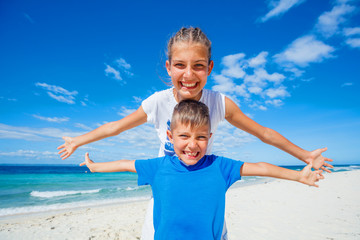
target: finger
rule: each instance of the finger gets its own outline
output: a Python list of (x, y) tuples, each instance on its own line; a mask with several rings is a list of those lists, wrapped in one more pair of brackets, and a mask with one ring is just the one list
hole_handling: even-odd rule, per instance
[(67, 155), (68, 155), (68, 152), (64, 152), (60, 157), (62, 158)]
[(65, 148), (63, 149), (62, 150), (57, 153), (60, 154), (61, 154), (67, 150)]
[(65, 146), (65, 144), (61, 145), (58, 147), (56, 148), (59, 149), (66, 147)]
[(333, 162), (333, 159), (327, 158), (325, 158), (325, 161), (332, 162)]
[(79, 164), (79, 166), (83, 166), (87, 164), (84, 162), (83, 162)]
[(329, 173), (331, 173), (331, 171), (323, 166), (322, 168), (321, 166), (321, 169)]
[(313, 186), (318, 188), (320, 186), (314, 183)]
[(324, 162), (324, 166), (328, 167), (333, 168), (333, 165), (332, 165), (328, 163)]
[(87, 153), (86, 151), (85, 156), (86, 160), (90, 160), (89, 155), (88, 151)]
[(64, 153), (64, 157), (63, 155), (62, 160), (64, 160), (70, 156), (70, 155), (66, 153), (65, 155)]

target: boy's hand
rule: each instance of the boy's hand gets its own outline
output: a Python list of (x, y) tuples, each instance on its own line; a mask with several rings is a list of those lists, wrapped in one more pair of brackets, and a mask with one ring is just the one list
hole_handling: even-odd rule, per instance
[(311, 186), (320, 187), (314, 182), (318, 182), (320, 179), (324, 179), (324, 177), (322, 174), (322, 170), (319, 170), (311, 171), (312, 165), (311, 163), (309, 164), (301, 170), (299, 174), (300, 174), (299, 181), (300, 182), (307, 185)]
[(63, 149), (57, 153), (59, 154), (63, 154), (60, 156), (62, 159), (63, 160), (69, 157), (77, 148), (77, 147), (74, 142), (73, 138), (69, 137), (63, 137), (63, 140), (66, 142), (57, 148), (58, 150)]
[(89, 153), (86, 153), (85, 156), (85, 161), (78, 165), (82, 166), (86, 165), (89, 169), (92, 173), (93, 171), (91, 167), (91, 166), (94, 162), (89, 158)]
[(334, 160), (327, 158), (323, 157), (322, 154), (324, 152), (328, 149), (326, 147), (324, 148), (315, 150), (310, 152), (309, 155), (305, 161), (307, 164), (312, 163), (312, 167), (317, 170), (320, 169), (321, 169), (329, 173), (331, 173), (331, 171), (325, 167), (332, 168), (333, 168), (333, 166), (325, 162), (331, 162)]

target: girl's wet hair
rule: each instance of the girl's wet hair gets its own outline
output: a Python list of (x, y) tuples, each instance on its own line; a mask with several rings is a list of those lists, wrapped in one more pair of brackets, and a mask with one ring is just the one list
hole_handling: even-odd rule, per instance
[(174, 109), (170, 126), (171, 130), (175, 128), (178, 123), (188, 126), (189, 124), (191, 129), (200, 127), (204, 126), (208, 126), (209, 128), (209, 133), (211, 128), (210, 121), (209, 109), (208, 108), (204, 103), (198, 101), (187, 99), (189, 100), (184, 100), (180, 102), (176, 105)]
[(204, 45), (208, 50), (208, 60), (210, 64), (211, 58), (211, 42), (200, 28), (196, 27), (191, 27), (185, 28), (187, 27), (182, 27), (176, 34), (172, 36), (168, 42), (167, 49), (168, 60), (171, 62), (172, 54), (172, 48), (175, 43), (183, 42), (190, 43), (196, 43)]

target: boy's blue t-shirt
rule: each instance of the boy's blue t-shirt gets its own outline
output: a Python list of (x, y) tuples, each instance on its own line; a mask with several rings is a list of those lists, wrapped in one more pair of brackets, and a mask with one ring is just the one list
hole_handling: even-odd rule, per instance
[(187, 166), (179, 160), (177, 156), (167, 156), (146, 160), (139, 160), (135, 161), (135, 165), (138, 176), (138, 185), (151, 185), (154, 199), (154, 212), (153, 217), (156, 240), (163, 239), (185, 239), (189, 240), (194, 239), (198, 240), (221, 239), (225, 209), (225, 194), (228, 188), (235, 182), (241, 179), (240, 170), (243, 162), (213, 155), (206, 155), (195, 165)]

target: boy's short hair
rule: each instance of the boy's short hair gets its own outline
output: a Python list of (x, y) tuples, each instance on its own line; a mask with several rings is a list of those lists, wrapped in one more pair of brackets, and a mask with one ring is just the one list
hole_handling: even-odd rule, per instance
[(170, 126), (171, 131), (175, 128), (177, 123), (182, 123), (180, 124), (188, 125), (190, 124), (190, 129), (196, 128), (202, 126), (209, 126), (209, 133), (211, 128), (210, 121), (209, 109), (208, 108), (204, 103), (198, 101), (192, 100), (183, 100), (176, 105), (174, 109)]

